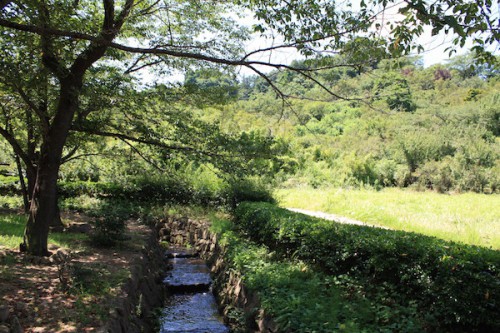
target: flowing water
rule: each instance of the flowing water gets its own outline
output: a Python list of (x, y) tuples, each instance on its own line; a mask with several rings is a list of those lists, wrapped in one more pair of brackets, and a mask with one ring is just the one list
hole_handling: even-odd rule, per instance
[(208, 268), (203, 260), (197, 257), (195, 253), (185, 248), (175, 248), (167, 252), (172, 268), (164, 280), (164, 282), (172, 295), (167, 300), (160, 319), (161, 323), (160, 333), (228, 333), (229, 329), (224, 325), (219, 315), (214, 297), (211, 290), (211, 282), (210, 273)]

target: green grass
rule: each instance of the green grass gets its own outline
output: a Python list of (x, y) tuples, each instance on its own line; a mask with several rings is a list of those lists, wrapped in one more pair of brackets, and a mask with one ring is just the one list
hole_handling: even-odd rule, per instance
[(19, 181), (19, 177), (17, 176), (8, 176), (0, 175), (0, 185), (3, 184), (8, 184), (15, 183)]
[(21, 196), (0, 195), (0, 208), (9, 209), (18, 209), (23, 207), (23, 200)]
[[(22, 242), (23, 234), (27, 218), (25, 215), (13, 214), (0, 214), (0, 247), (5, 247), (11, 249), (18, 248), (20, 243)], [(88, 238), (86, 235), (73, 233), (51, 233), (49, 236), (49, 244), (54, 244), (60, 247), (73, 248), (82, 241)]]
[(282, 189), (275, 192), (281, 207), (298, 208), (337, 214), (360, 220), (369, 224), (384, 226), (392, 229), (410, 231), (458, 242), (500, 249), (500, 195), (489, 195), (472, 193), (456, 194), (440, 194), (432, 192), (419, 192), (391, 188), (380, 191), (368, 190), (322, 189)]

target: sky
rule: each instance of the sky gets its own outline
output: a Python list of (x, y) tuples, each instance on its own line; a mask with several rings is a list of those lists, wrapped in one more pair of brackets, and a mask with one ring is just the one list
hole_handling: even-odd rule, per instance
[[(425, 51), (419, 54), (412, 54), (422, 56), (424, 67), (428, 67), (440, 63), (444, 63), (450, 59), (447, 48), (453, 46), (452, 42), (453, 37), (440, 32), (437, 36), (431, 36), (431, 27), (425, 27), (423, 35), (417, 39), (418, 43), (424, 46)], [(275, 62), (283, 62), (290, 63), (292, 60), (301, 59), (301, 56), (295, 51), (291, 49), (274, 51), (273, 54), (265, 53), (252, 58), (256, 60), (263, 60)], [(398, 20), (403, 17), (398, 12), (399, 6), (397, 4), (385, 10), (378, 18), (379, 23)], [(269, 39), (267, 40), (263, 38), (255, 37), (247, 45), (247, 50), (252, 50), (265, 47), (272, 45), (273, 41)], [(451, 56), (466, 54), (473, 45), (470, 41), (463, 47), (456, 47), (457, 52)], [(247, 17), (239, 20), (243, 24), (250, 26), (257, 21), (251, 17), (250, 11)], [(391, 34), (387, 27), (380, 30), (382, 36)], [(496, 45), (493, 50), (495, 54), (500, 54), (500, 46)], [(351, 1), (354, 11), (356, 6), (356, 1)], [(243, 69), (242, 72), (253, 74), (250, 70)], [(491, 8), (498, 13), (499, 8)], [(271, 69), (261, 68), (266, 71)]]
[[(424, 29), (424, 33), (417, 41), (424, 46), (425, 51), (419, 54), (414, 54), (422, 57), (423, 61), (424, 67), (428, 67), (438, 63), (445, 63), (449, 58), (446, 48), (452, 46), (452, 37), (441, 33), (435, 36), (431, 36), (430, 27)], [(281, 49), (270, 52), (265, 52), (257, 53), (248, 59), (266, 62), (290, 64), (293, 60), (304, 59), (293, 47), (287, 49)], [(245, 45), (246, 52), (268, 47), (280, 43), (279, 40), (266, 39), (255, 34)], [(252, 13), (250, 11), (241, 15), (234, 14), (234, 18), (239, 24), (251, 26), (257, 22), (253, 17)], [(385, 11), (378, 21), (382, 21), (397, 20), (399, 17), (397, 5)], [(154, 82), (158, 82), (158, 77), (153, 74), (147, 74), (144, 70), (141, 74), (145, 81)], [(462, 48), (458, 48), (454, 56), (467, 53), (473, 45), (470, 41)], [(183, 76), (179, 73), (164, 78), (167, 82), (182, 81)], [(240, 68), (238, 72), (242, 76), (256, 75), (256, 73), (248, 68)], [(265, 66), (261, 66), (257, 69), (265, 73), (274, 69), (273, 67)], [(391, 33), (386, 29), (381, 30), (381, 36)], [(498, 54), (500, 46), (496, 45), (496, 53)], [(161, 78), (160, 81), (165, 81)]]

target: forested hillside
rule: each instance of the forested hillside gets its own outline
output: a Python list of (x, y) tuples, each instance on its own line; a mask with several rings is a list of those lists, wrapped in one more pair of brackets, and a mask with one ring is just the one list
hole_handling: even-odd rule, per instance
[[(270, 82), (258, 77), (237, 78), (214, 70), (202, 70), (188, 73), (182, 86), (170, 88), (161, 85), (135, 92), (122, 88), (122, 94), (113, 97), (117, 102), (114, 107), (80, 123), (69, 144), (80, 151), (63, 165), (60, 174), (62, 180), (130, 182), (131, 177), (144, 179), (166, 174), (203, 191), (218, 191), (225, 181), (255, 174), (274, 180), (275, 186), (288, 187), (304, 186), (319, 187), (335, 186), (408, 187), (446, 192), (469, 191), (488, 193), (498, 192), (500, 185), (500, 71), (492, 65), (475, 66), (471, 55), (456, 57), (447, 63), (424, 68), (418, 57), (380, 62), (357, 70), (341, 67), (342, 59), (333, 57), (315, 61), (295, 62), (294, 67), (311, 68), (312, 80), (299, 73), (275, 71), (269, 75)], [(15, 171), (8, 147), (2, 148), (2, 161), (11, 161), (11, 172)], [(174, 140), (180, 144), (168, 146), (168, 140)], [(112, 133), (126, 133), (117, 138)]]
[[(290, 154), (280, 158), (280, 163), (274, 165), (280, 184), (286, 187), (305, 185), (316, 187), (333, 185), (338, 186), (410, 187), (440, 191), (471, 191), (489, 193), (498, 191), (500, 182), (500, 84), (498, 68), (489, 65), (475, 66), (471, 55), (455, 57), (447, 63), (424, 68), (419, 58), (382, 61), (368, 68), (359, 67), (359, 71), (335, 66), (342, 63), (341, 58), (327, 58), (317, 61), (295, 62), (294, 67), (309, 68), (316, 83), (299, 73), (287, 72), (273, 72), (269, 83), (258, 77), (245, 78), (239, 86), (239, 100), (219, 111), (216, 118), (228, 131), (257, 130), (285, 140), (290, 146)], [(210, 87), (206, 80), (199, 80), (199, 87)], [(313, 69), (332, 67), (318, 75)], [(212, 109), (208, 114), (213, 118), (216, 111)]]

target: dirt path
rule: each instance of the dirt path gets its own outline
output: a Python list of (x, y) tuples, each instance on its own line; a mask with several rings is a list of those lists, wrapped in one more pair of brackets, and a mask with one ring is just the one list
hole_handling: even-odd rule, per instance
[(369, 226), (373, 227), (382, 228), (382, 227), (374, 225), (370, 225), (361, 221), (334, 214), (327, 213), (323, 212), (306, 210), (302, 209), (294, 208), (285, 208), (291, 211), (307, 215), (324, 219), (334, 221), (339, 223), (365, 226)]

